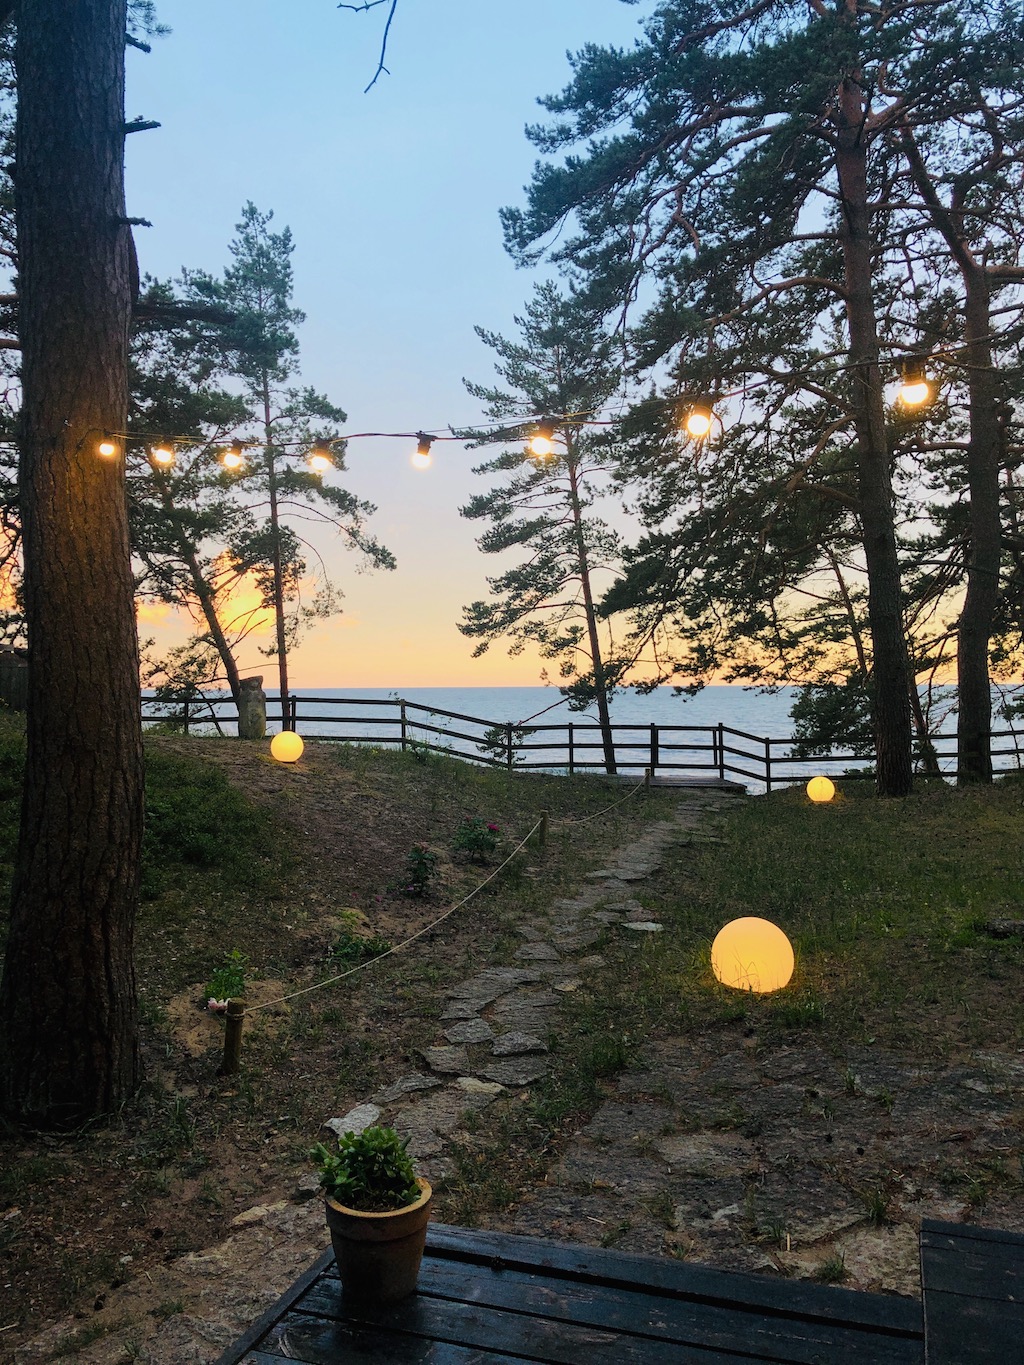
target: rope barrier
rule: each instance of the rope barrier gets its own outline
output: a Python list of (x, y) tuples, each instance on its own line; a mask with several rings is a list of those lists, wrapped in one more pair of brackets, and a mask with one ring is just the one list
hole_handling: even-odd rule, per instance
[(534, 834), (542, 828), (543, 820), (538, 820), (520, 842), (491, 874), (460, 901), (405, 940), (382, 953), (334, 977), (276, 999), (247, 1007), (248, 1014), (286, 1002), (337, 983), (399, 952), (440, 924), (465, 905), (497, 876), (527, 844)]
[(647, 785), (647, 777), (646, 775), (636, 786), (615, 802), (601, 810), (588, 816), (577, 819), (564, 820), (559, 823), (575, 825), (583, 825), (610, 812), (628, 800)]

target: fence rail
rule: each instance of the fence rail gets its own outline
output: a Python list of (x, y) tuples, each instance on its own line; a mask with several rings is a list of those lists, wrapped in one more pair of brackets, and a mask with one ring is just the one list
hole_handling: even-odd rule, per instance
[[(320, 740), (396, 747), (406, 751), (443, 754), (479, 764), (517, 771), (607, 772), (601, 728), (595, 721), (525, 724), (489, 720), (400, 698), (381, 699), (292, 696), (286, 724)], [(720, 723), (715, 725), (672, 725), (634, 722), (611, 725), (616, 772), (627, 776), (650, 770), (652, 778), (679, 776), (753, 784), (767, 791), (801, 781), (814, 773), (847, 778), (868, 778), (873, 758), (851, 752), (812, 756), (793, 756), (793, 739), (758, 736)], [(237, 725), (237, 710), (228, 694), (197, 694), (174, 704), (143, 695), (143, 723), (231, 734)], [(1007, 729), (993, 733), (993, 764), (999, 772), (1024, 767), (1024, 734)], [(956, 769), (956, 736), (939, 734), (931, 740), (942, 772), (950, 776)]]

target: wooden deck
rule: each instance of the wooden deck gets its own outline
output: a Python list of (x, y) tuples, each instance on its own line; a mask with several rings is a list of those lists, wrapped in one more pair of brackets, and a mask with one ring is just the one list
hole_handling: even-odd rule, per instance
[(868, 1294), (764, 1276), (725, 1272), (663, 1258), (631, 1255), (504, 1234), (475, 1232), (435, 1224), (431, 1227), (417, 1295), (385, 1309), (344, 1301), (330, 1251), (324, 1254), (257, 1325), (221, 1357), (217, 1365), (267, 1365), (285, 1359), (313, 1365), (347, 1365), (370, 1360), (401, 1365), (508, 1365), (521, 1361), (565, 1365), (723, 1365), (727, 1362), (771, 1362), (778, 1365), (921, 1365), (925, 1359), (921, 1304), (916, 1300)]
[(987, 1365), (991, 1362), (1012, 1365), (1024, 1361), (1024, 1238), (1018, 1235), (966, 1225), (941, 1223), (925, 1220), (921, 1232), (921, 1257), (926, 1365)]

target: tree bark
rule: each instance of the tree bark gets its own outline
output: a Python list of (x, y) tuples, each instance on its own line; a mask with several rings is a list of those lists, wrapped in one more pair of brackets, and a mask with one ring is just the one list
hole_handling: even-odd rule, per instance
[(589, 559), (583, 529), (576, 463), (571, 437), (567, 437), (567, 465), (570, 487), (573, 522), (594, 680), (595, 692), (606, 772), (610, 775), (617, 774), (617, 762), (611, 725), (607, 684), (600, 644), (596, 611), (592, 590)]
[(1001, 542), (999, 487), (1003, 431), (999, 414), (999, 383), (992, 359), (989, 281), (983, 268), (964, 271), (966, 336), (970, 403), (970, 431), (967, 458), (970, 536), (967, 591), (958, 626), (958, 719), (957, 724), (958, 786), (993, 781), (991, 750), (991, 687), (989, 671), (989, 645), (998, 597)]
[(912, 750), (909, 690), (911, 683), (902, 613), (901, 589), (875, 311), (872, 293), (871, 250), (864, 98), (859, 82), (851, 75), (840, 84), (837, 168), (843, 214), (841, 236), (844, 265), (852, 383), (852, 405), (859, 450), (859, 485), (864, 549), (868, 580), (868, 611), (872, 640), (873, 715), (876, 752), (876, 787), (880, 796), (904, 796), (912, 789)]
[(27, 772), (12, 895), (11, 927), (0, 997), (0, 1107), (15, 1117), (49, 1125), (75, 1124), (113, 1109), (134, 1090), (140, 1077), (133, 950), (143, 812), (143, 780), (138, 657), (123, 464), (96, 457), (95, 443), (102, 431), (126, 429), (130, 295), (128, 229), (124, 224), (123, 156), (125, 0), (38, 0), (20, 8), (17, 42), (17, 212), (23, 365), (21, 481), (30, 680)]
[(264, 408), (265, 454), (267, 465), (270, 512), (273, 541), (273, 592), (282, 730), (292, 729), (290, 710), (283, 571), (276, 474), (276, 452), (272, 442), (272, 419), (270, 401), (269, 378), (264, 374), (263, 386)]

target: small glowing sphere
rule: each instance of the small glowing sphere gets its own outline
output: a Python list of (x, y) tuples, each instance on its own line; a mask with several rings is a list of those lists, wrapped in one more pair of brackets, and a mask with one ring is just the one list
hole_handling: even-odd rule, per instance
[(529, 443), (530, 452), (535, 456), (539, 458), (545, 458), (549, 456), (553, 453), (554, 447), (552, 440), (547, 436), (538, 434), (532, 437)]
[(816, 776), (807, 783), (806, 790), (807, 795), (812, 802), (819, 803), (826, 803), (833, 799), (836, 789), (833, 782), (826, 776)]
[(159, 466), (168, 467), (174, 464), (175, 458), (174, 450), (169, 446), (157, 446), (152, 448), (150, 453), (152, 461)]
[(785, 987), (791, 979), (795, 964), (793, 949), (785, 933), (769, 921), (755, 917), (745, 917), (730, 922), (717, 935), (711, 948), (711, 965), (717, 981), (732, 988), (759, 993), (768, 993)]
[(231, 470), (236, 470), (242, 467), (244, 463), (244, 456), (239, 449), (233, 447), (225, 450), (221, 457), (221, 462), (224, 468)]
[(108, 458), (115, 456), (118, 452), (118, 448), (117, 443), (110, 438), (107, 437), (100, 441), (97, 447), (98, 453), (102, 456)]
[(685, 421), (686, 429), (690, 435), (698, 439), (707, 436), (711, 428), (712, 422), (712, 414), (705, 408), (695, 408), (687, 416)]
[(323, 473), (332, 466), (332, 462), (330, 458), (322, 454), (314, 454), (309, 457), (308, 463), (311, 470), (318, 473)]
[(411, 458), (411, 462), (414, 468), (422, 470), (428, 469), (432, 463), (432, 455), (427, 451), (416, 451)]
[(900, 400), (907, 406), (919, 406), (927, 402), (931, 395), (931, 389), (929, 383), (922, 378), (902, 385), (899, 394)]
[(301, 737), (294, 731), (281, 731), (273, 737), (271, 744), (271, 754), (277, 760), (283, 763), (295, 763), (301, 756), (304, 749), (304, 743)]

